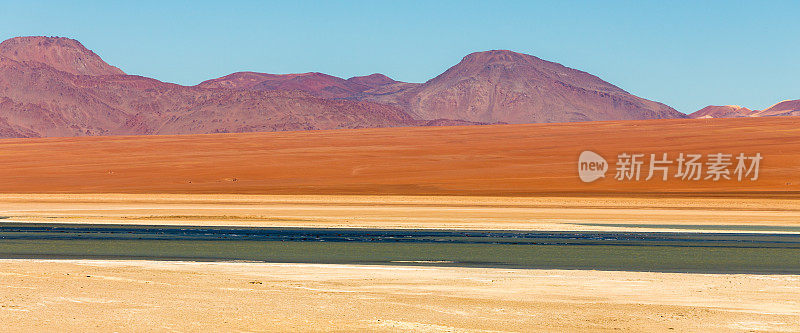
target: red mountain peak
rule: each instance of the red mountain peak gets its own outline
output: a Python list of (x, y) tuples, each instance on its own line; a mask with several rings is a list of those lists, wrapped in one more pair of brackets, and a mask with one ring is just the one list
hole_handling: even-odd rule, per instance
[(0, 57), (22, 62), (34, 62), (43, 64), (64, 72), (79, 75), (121, 75), (126, 74), (118, 68), (108, 64), (96, 54), (77, 41), (69, 38), (59, 37), (30, 36), (13, 38), (0, 43)]
[(385, 94), (371, 97), (370, 100), (401, 106), (417, 119), (455, 119), (485, 123), (522, 123), (633, 119), (684, 118), (683, 114), (665, 105), (637, 97), (591, 74), (529, 55), (506, 50), (493, 50), (468, 54), (458, 63), (440, 75), (419, 86), (409, 87), (392, 96)]

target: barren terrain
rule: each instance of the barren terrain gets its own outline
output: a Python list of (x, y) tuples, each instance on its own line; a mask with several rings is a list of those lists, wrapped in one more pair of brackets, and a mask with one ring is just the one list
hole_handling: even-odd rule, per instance
[[(665, 120), (419, 128), (403, 128), (205, 135), (22, 139), (0, 140), (0, 193), (156, 193), (347, 194), (533, 196), (538, 195), (618, 196), (627, 193), (653, 196), (693, 194), (700, 196), (796, 196), (800, 188), (800, 119), (791, 117)], [(763, 155), (758, 180), (683, 180), (673, 177), (664, 182), (657, 178), (646, 181), (646, 165), (640, 181), (618, 181), (613, 179), (617, 157), (620, 153), (667, 154), (674, 163), (680, 153)], [(583, 184), (577, 176), (577, 156), (586, 149), (602, 155), (610, 164), (606, 178)], [(670, 175), (677, 171), (673, 163)]]
[(666, 273), (416, 267), (243, 263), (204, 263), (188, 262), (0, 260), (0, 321), (6, 331), (328, 331), (508, 332), (513, 331), (703, 331), (728, 332), (800, 330), (800, 278), (793, 276), (675, 274)]
[[(0, 140), (0, 222), (87, 223), (216, 226), (535, 230), (566, 231), (774, 232), (795, 233), (800, 224), (800, 139), (800, 128), (795, 118), (747, 118), (739, 119), (677, 120), (551, 124), (136, 137), (18, 139)], [(796, 275), (711, 274), (402, 266), (282, 264), (231, 262), (184, 262), (0, 259), (0, 320), (9, 331), (117, 330), (232, 331), (535, 331), (754, 331), (800, 331), (800, 278)], [(760, 153), (764, 156), (758, 181), (615, 181), (611, 177), (584, 184), (577, 177), (577, 157), (583, 150), (595, 151), (613, 163), (618, 153)]]

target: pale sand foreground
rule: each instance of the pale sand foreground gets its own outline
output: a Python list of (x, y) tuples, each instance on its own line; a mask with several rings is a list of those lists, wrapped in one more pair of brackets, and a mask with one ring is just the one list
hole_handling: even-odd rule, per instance
[(4, 331), (197, 331), (425, 331), (429, 332), (472, 331), (608, 331), (620, 329), (634, 331), (796, 331), (800, 330), (800, 276), (728, 275), (546, 270), (290, 264), (64, 260), (0, 260), (0, 319)]
[[(404, 228), (485, 229), (596, 231), (676, 231), (682, 229), (640, 228), (636, 225), (686, 225), (685, 231), (692, 231), (693, 225), (726, 226), (722, 231), (707, 227), (703, 231), (718, 231), (731, 232), (731, 226), (742, 226), (742, 231), (753, 232), (747, 227), (760, 226), (800, 227), (800, 199), (791, 197), (779, 199), (752, 198), (588, 197), (470, 197), (444, 196), (259, 195), (134, 194), (1, 194), (0, 199), (0, 221), (13, 222), (148, 224), (213, 226)], [(623, 224), (612, 226), (584, 225), (593, 224)]]

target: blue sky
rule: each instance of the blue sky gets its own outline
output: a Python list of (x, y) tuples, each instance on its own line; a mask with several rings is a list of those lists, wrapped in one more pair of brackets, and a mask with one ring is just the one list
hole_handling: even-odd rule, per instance
[(77, 39), (123, 71), (186, 85), (244, 70), (274, 73), (317, 71), (344, 77), (380, 72), (402, 81), (424, 82), (458, 62), (467, 53), (492, 49), (508, 49), (533, 55), (592, 73), (638, 96), (659, 101), (688, 113), (710, 104), (736, 104), (759, 109), (785, 99), (800, 99), (800, 1), (419, 1), (229, 1), (146, 1), (128, 2), (106, 1), (0, 1), (0, 39), (26, 35), (64, 36)]

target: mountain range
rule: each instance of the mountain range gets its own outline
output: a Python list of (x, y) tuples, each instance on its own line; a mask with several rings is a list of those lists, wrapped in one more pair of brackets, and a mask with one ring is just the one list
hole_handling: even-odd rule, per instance
[(752, 110), (742, 106), (734, 105), (716, 106), (712, 105), (708, 106), (689, 115), (692, 118), (727, 118), (750, 117), (788, 116), (800, 116), (800, 100), (785, 100), (769, 107), (763, 110)]
[(195, 86), (184, 86), (135, 75), (129, 75), (109, 64), (76, 40), (59, 37), (16, 37), (0, 43), (0, 137), (56, 137), (108, 135), (191, 134), (356, 128), (465, 125), (682, 118), (687, 116), (663, 104), (637, 97), (593, 75), (532, 56), (505, 50), (496, 50), (469, 54), (442, 74), (423, 83), (399, 82), (379, 73), (345, 79), (321, 73), (277, 74), (239, 72), (203, 82)]
[(344, 79), (320, 73), (290, 74), (282, 75), (242, 72), (203, 82), (197, 87), (261, 91), (284, 90), (302, 90), (317, 97), (347, 99), (374, 102), (399, 108), (414, 118), (428, 120), (441, 119), (458, 120), (477, 123), (526, 123), (675, 118), (683, 118), (683, 114), (665, 105), (637, 97), (590, 74), (532, 56), (504, 50), (471, 53), (439, 76), (421, 84), (396, 81), (381, 74)]

